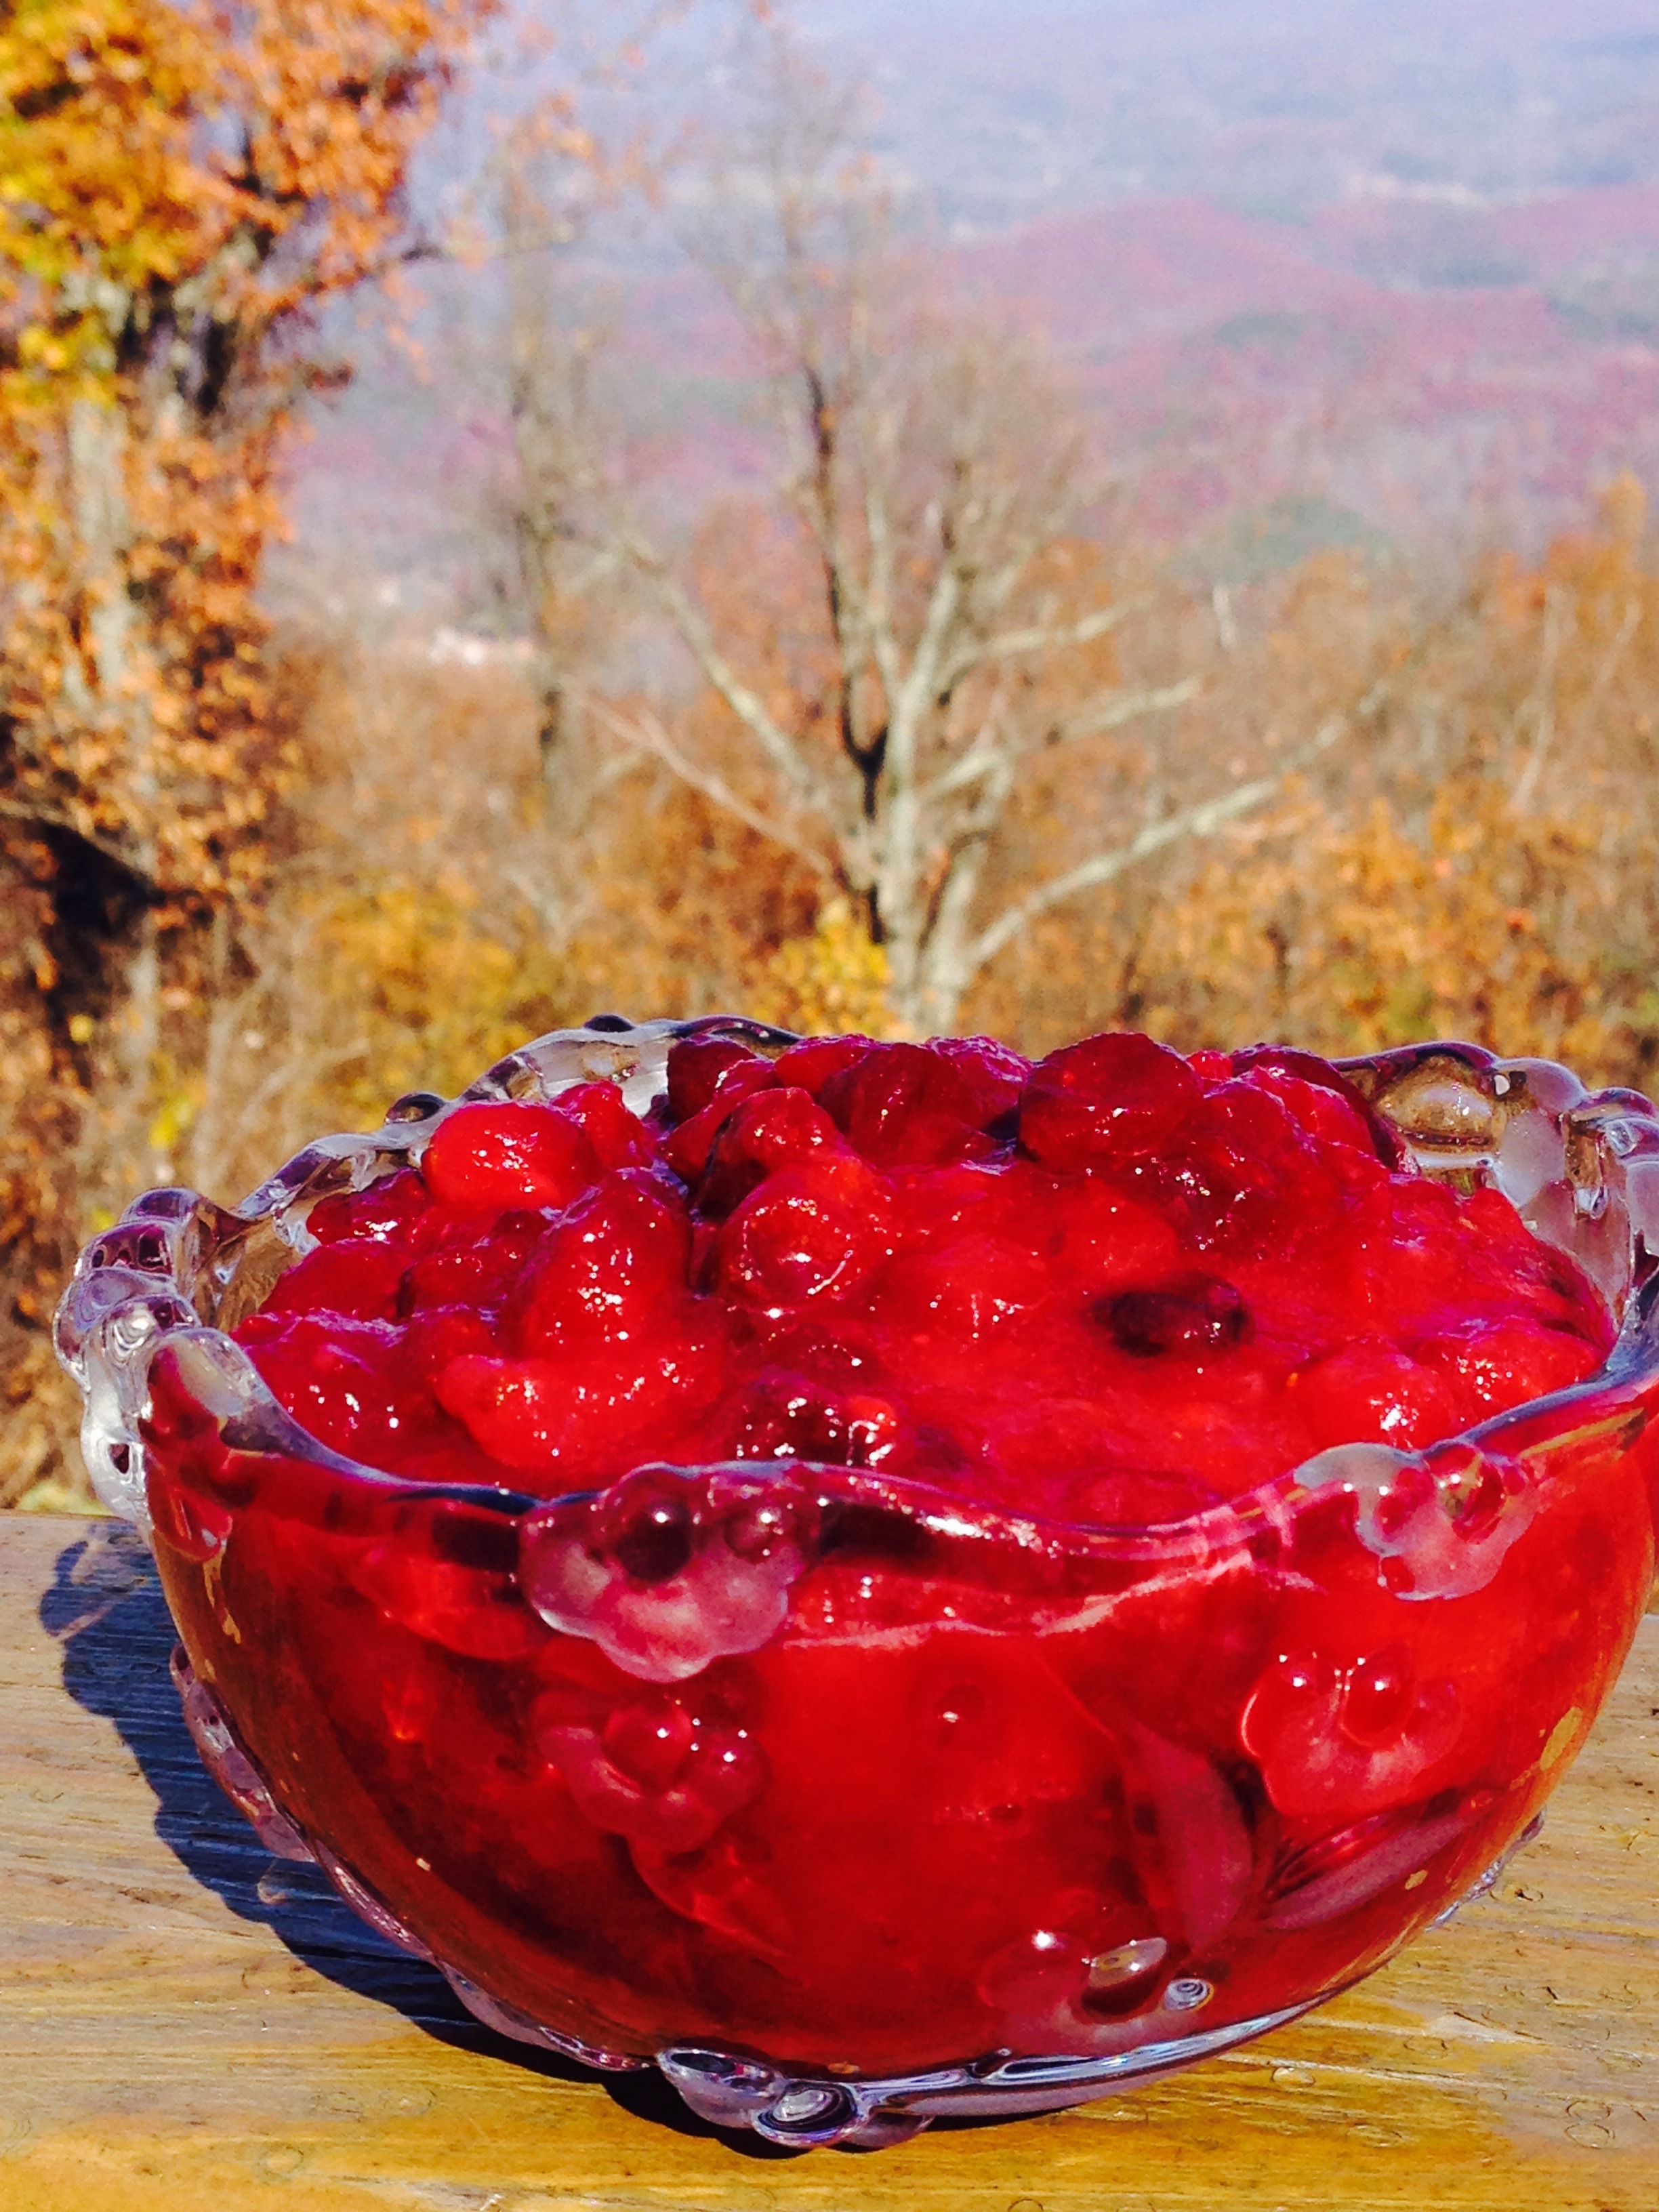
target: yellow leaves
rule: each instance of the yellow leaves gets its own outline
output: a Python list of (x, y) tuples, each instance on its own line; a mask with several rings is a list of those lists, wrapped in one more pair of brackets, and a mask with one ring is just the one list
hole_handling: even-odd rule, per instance
[(811, 933), (788, 939), (758, 966), (746, 1006), (761, 1018), (808, 1034), (860, 1033), (880, 1038), (897, 1034), (889, 994), (890, 975), (885, 952), (872, 945), (846, 897), (834, 897), (823, 902)]
[(164, 1159), (170, 1157), (198, 1116), (205, 1097), (204, 1086), (199, 1078), (182, 1079), (165, 1064), (159, 1071), (159, 1095), (149, 1130), (149, 1140), (153, 1152)]
[(374, 1126), (393, 1095), (413, 1087), (458, 1091), (483, 1068), (559, 1019), (563, 1012), (563, 973), (550, 956), (517, 952), (476, 925), (471, 916), (472, 896), (396, 879), (366, 891), (337, 894), (316, 915), (319, 988), (350, 1013), (358, 1035), (335, 1093), (340, 1109), (366, 1126)]
[(14, 297), (21, 283), (33, 288), (33, 323), (46, 334), (42, 365), (59, 370), (112, 337), (147, 287), (177, 281), (222, 199), (222, 182), (193, 158), (191, 127), (214, 76), (212, 51), (201, 17), (160, 0), (18, 0), (0, 27), (0, 271), (9, 267)]

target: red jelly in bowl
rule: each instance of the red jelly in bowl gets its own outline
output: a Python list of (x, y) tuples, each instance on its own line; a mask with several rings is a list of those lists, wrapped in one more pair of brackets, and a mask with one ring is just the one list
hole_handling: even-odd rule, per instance
[(988, 1041), (800, 1040), (738, 1019), (634, 1026), (610, 1018), (515, 1054), (456, 1101), (402, 1100), (378, 1133), (313, 1146), (234, 1212), (185, 1191), (152, 1192), (83, 1254), (60, 1317), (60, 1346), (87, 1395), (87, 1458), (108, 1502), (148, 1527), (180, 1637), (185, 1711), (205, 1758), (275, 1849), (318, 1858), (359, 1912), (438, 1965), (485, 2020), (604, 2067), (657, 2063), (700, 2113), (790, 2143), (895, 2141), (936, 2115), (1054, 2108), (1258, 2034), (1352, 1982), (1481, 1884), (1534, 1821), (1612, 1685), (1653, 1583), (1659, 1118), (1635, 1092), (1588, 1093), (1563, 1068), (1437, 1044), (1334, 1066), (1279, 1048), (1182, 1058), (1138, 1036), (1096, 1036), (1033, 1065)]

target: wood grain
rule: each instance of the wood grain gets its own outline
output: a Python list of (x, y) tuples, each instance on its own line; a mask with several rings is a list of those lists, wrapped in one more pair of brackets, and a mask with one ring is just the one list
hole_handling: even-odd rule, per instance
[(1649, 1618), (1621, 1687), (1534, 1845), (1488, 1899), (1360, 1989), (1272, 2039), (1173, 2079), (1073, 2113), (988, 2126), (942, 2128), (875, 2157), (737, 2146), (692, 2119), (651, 2075), (602, 2083), (495, 2040), (462, 2014), (436, 1976), (381, 1945), (308, 1870), (272, 1864), (198, 1768), (165, 1674), (171, 1633), (143, 1551), (109, 1526), (44, 1517), (0, 1520), (0, 2209), (12, 2212), (1327, 2212), (1432, 2205), (1437, 2212), (1659, 2212), (1659, 1619)]

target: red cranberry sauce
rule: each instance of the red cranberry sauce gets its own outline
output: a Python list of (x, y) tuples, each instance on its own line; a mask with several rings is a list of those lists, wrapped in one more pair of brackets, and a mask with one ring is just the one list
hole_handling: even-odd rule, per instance
[[(891, 2074), (991, 2051), (1105, 2057), (1256, 2020), (1345, 1985), (1466, 1890), (1525, 1826), (1595, 1715), (1647, 1598), (1653, 1559), (1634, 1386), (1614, 1377), (1625, 1418), (1563, 1419), (1528, 1461), (1456, 1441), (1469, 1425), (1590, 1374), (1609, 1348), (1611, 1320), (1583, 1276), (1489, 1189), (1465, 1196), (1422, 1176), (1339, 1073), (1298, 1054), (1175, 1054), (1137, 1036), (1102, 1036), (1031, 1064), (988, 1041), (801, 1042), (771, 1061), (732, 1042), (687, 1038), (669, 1056), (666, 1095), (641, 1119), (605, 1084), (541, 1103), (467, 1103), (444, 1117), (418, 1167), (313, 1207), (314, 1246), (238, 1333), (283, 1404), (327, 1445), (413, 1481), (360, 1480), (197, 1403), (179, 1350), (155, 1361), (145, 1444), (161, 1574), (194, 1665), (289, 1816), (458, 1972), (556, 2031), (626, 2053), (710, 2040), (799, 2063)], [(1219, 1504), (1340, 1442), (1431, 1450), (1349, 1455), (1341, 1483)]]
[(641, 1119), (608, 1084), (581, 1085), (550, 1103), (468, 1103), (443, 1120), (419, 1167), (313, 1207), (311, 1250), (237, 1333), (283, 1405), (327, 1445), (389, 1472), (556, 1497), (604, 1486), (640, 1463), (804, 1461), (872, 1470), (1018, 1514), (1116, 1527), (1172, 1521), (1352, 1440), (1416, 1449), (1591, 1373), (1612, 1342), (1608, 1311), (1574, 1263), (1534, 1237), (1496, 1190), (1464, 1194), (1422, 1176), (1340, 1073), (1301, 1053), (1180, 1055), (1138, 1035), (1092, 1036), (1034, 1065), (986, 1038), (885, 1045), (855, 1037), (805, 1041), (770, 1060), (733, 1042), (687, 1038), (670, 1054), (666, 1094)]

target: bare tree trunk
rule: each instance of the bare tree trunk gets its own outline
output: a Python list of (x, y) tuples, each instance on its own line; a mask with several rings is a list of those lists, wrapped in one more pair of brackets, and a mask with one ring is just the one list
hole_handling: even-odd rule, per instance
[(102, 1159), (92, 1183), (118, 1188), (149, 1173), (148, 1133), (161, 1031), (161, 955), (155, 907), (158, 875), (156, 732), (138, 636), (137, 612), (128, 585), (133, 530), (127, 483), (128, 426), (121, 411), (82, 400), (71, 410), (68, 427), (69, 508), (79, 544), (81, 573), (86, 580), (85, 650), (80, 665), (66, 671), (67, 701), (90, 725), (116, 727), (127, 757), (122, 787), (129, 808), (119, 848), (143, 899), (124, 945), (113, 949), (112, 1070), (119, 1106), (102, 1117)]
[(155, 882), (158, 783), (155, 755), (155, 725), (138, 637), (137, 611), (128, 584), (134, 534), (127, 483), (128, 430), (121, 410), (83, 399), (70, 410), (67, 437), (70, 507), (79, 546), (78, 568), (84, 578), (86, 645), (81, 664), (64, 671), (69, 704), (90, 725), (114, 725), (120, 729), (128, 758), (121, 786), (130, 807), (122, 844), (134, 872), (151, 885)]
[(548, 791), (556, 792), (568, 770), (568, 720), (567, 696), (563, 683), (556, 670), (547, 668), (538, 688), (539, 708), (538, 737), (540, 781)]
[(554, 641), (544, 637), (537, 657), (541, 667), (537, 689), (538, 708), (537, 738), (543, 812), (549, 829), (559, 837), (578, 835), (584, 824), (592, 797), (592, 780), (580, 753), (582, 720), (581, 699)]

